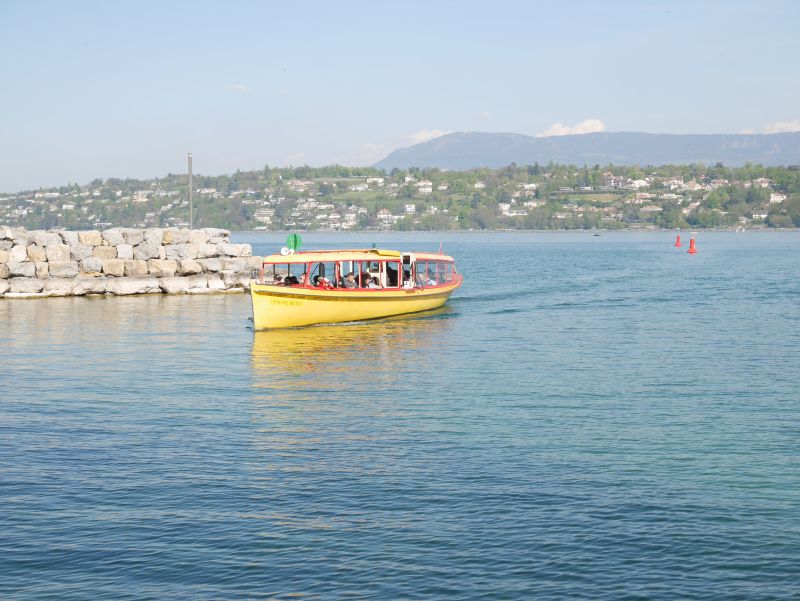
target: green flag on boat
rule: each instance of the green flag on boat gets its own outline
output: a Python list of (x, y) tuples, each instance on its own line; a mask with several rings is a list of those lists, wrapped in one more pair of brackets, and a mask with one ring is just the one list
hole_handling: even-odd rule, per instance
[(302, 239), (301, 239), (300, 235), (293, 233), (288, 236), (286, 240), (286, 244), (288, 249), (292, 251), (298, 251), (302, 243)]

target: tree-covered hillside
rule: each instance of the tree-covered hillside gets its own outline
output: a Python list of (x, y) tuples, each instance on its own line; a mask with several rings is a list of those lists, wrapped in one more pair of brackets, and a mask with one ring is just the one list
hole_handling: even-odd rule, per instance
[[(536, 163), (532, 165), (462, 171), (416, 169), (383, 171), (375, 168), (323, 167), (270, 168), (219, 176), (195, 175), (193, 181), (194, 227), (225, 227), (234, 230), (356, 230), (362, 229), (433, 230), (462, 229), (584, 229), (749, 227), (800, 227), (800, 168), (748, 165), (738, 168), (697, 164), (651, 167), (583, 166)], [(85, 185), (70, 184), (57, 188), (0, 195), (0, 224), (38, 228), (102, 229), (115, 226), (188, 226), (188, 176), (171, 174), (154, 180), (97, 179)]]

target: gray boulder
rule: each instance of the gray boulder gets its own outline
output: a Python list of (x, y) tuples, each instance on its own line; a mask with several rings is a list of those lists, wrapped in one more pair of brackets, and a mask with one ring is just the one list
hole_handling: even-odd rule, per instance
[(107, 259), (102, 261), (103, 263), (103, 272), (108, 275), (116, 276), (120, 277), (124, 276), (125, 272), (125, 261), (118, 259)]
[(160, 246), (162, 245), (164, 230), (155, 228), (151, 228), (144, 231), (144, 238), (146, 242)]
[(183, 278), (187, 283), (187, 293), (193, 294), (200, 293), (208, 292), (208, 280), (207, 275), (201, 274), (199, 275), (194, 275)]
[(252, 255), (251, 245), (247, 244), (220, 243), (216, 245), (218, 251), (221, 256), (238, 257), (248, 256)]
[(33, 262), (39, 262), (47, 260), (46, 251), (44, 247), (39, 246), (35, 244), (33, 244), (27, 247), (27, 255), (29, 260)]
[(8, 266), (10, 277), (24, 277), (31, 278), (35, 277), (36, 271), (35, 264), (28, 261), (24, 262), (19, 262), (9, 261)]
[(148, 266), (146, 261), (140, 260), (125, 260), (125, 276), (131, 277), (144, 276), (148, 275)]
[(31, 239), (31, 234), (23, 230), (18, 230), (14, 229), (16, 230), (11, 230), (11, 238), (15, 245), (26, 246), (30, 243)]
[(23, 245), (15, 244), (9, 251), (8, 262), (24, 262), (28, 261), (27, 246)]
[(107, 242), (109, 246), (113, 246), (115, 247), (121, 244), (125, 243), (125, 239), (123, 231), (121, 228), (110, 228), (112, 229), (104, 230), (102, 233), (103, 240)]
[(8, 265), (4, 263), (0, 263), (0, 280), (4, 280), (10, 277), (10, 271)]
[(71, 246), (78, 245), (79, 243), (78, 233), (70, 231), (60, 231), (58, 233), (64, 243)]
[(112, 246), (98, 246), (93, 248), (93, 257), (104, 260), (117, 258), (117, 251), (116, 247)]
[(190, 230), (188, 237), (188, 242), (192, 244), (204, 244), (208, 242), (210, 237), (205, 230)]
[(90, 246), (78, 243), (74, 245), (70, 245), (70, 253), (71, 259), (77, 261), (81, 261), (88, 258), (92, 256), (92, 247)]
[(163, 231), (163, 245), (178, 244), (184, 244), (189, 242), (190, 229), (182, 228), (181, 229), (175, 228), (169, 228)]
[(221, 258), (222, 268), (223, 271), (245, 272), (245, 271), (249, 272), (249, 267), (246, 259), (242, 258)]
[(209, 291), (222, 291), (226, 289), (226, 286), (220, 274), (207, 274), (207, 284)]
[(73, 294), (74, 278), (50, 278), (44, 282), (44, 292), (48, 293), (48, 296), (69, 296)]
[(62, 240), (59, 234), (54, 232), (37, 232), (34, 237), (34, 241), (36, 245), (46, 248), (52, 245), (58, 245), (62, 244)]
[(155, 241), (144, 241), (133, 248), (134, 259), (140, 260), (159, 259), (159, 254), (160, 244), (155, 243)]
[(201, 266), (204, 272), (217, 272), (222, 270), (222, 266), (221, 259), (215, 258), (211, 258), (207, 259), (198, 259), (197, 261)]
[(80, 265), (82, 272), (88, 275), (98, 275), (102, 272), (103, 266), (103, 260), (95, 257), (91, 257), (82, 261)]
[(143, 230), (140, 230), (128, 228), (123, 230), (123, 233), (126, 243), (135, 246), (143, 242), (144, 238), (144, 234)]
[(117, 254), (117, 258), (125, 260), (133, 260), (133, 246), (127, 243), (123, 243), (116, 246)]
[(216, 244), (223, 242), (228, 242), (230, 234), (231, 233), (227, 230), (215, 228), (204, 228), (204, 232), (209, 236), (209, 243)]
[(177, 262), (178, 267), (177, 272), (182, 275), (193, 275), (197, 274), (202, 273), (203, 269), (199, 262), (195, 260), (191, 259), (185, 259)]
[(55, 261), (49, 263), (49, 271), (50, 277), (63, 278), (76, 277), (79, 272), (79, 266), (77, 261)]
[(69, 246), (65, 244), (54, 244), (46, 247), (46, 257), (48, 261), (65, 261), (69, 260), (71, 255)]
[(45, 279), (49, 277), (49, 263), (45, 261), (37, 261), (35, 263), (36, 273), (36, 277), (40, 279)]
[(197, 258), (213, 258), (219, 256), (217, 245), (213, 244), (204, 244), (206, 243), (197, 245)]
[(0, 295), (2, 295), (6, 293), (10, 288), (10, 284), (8, 280), (4, 280), (0, 279)]
[(102, 236), (100, 232), (96, 230), (92, 230), (88, 231), (78, 232), (79, 243), (85, 245), (94, 247), (95, 246), (99, 246), (102, 244), (103, 240)]
[(41, 293), (44, 287), (44, 282), (36, 278), (26, 277), (19, 277), (17, 278), (12, 278), (9, 282), (10, 285), (9, 292), (14, 293)]
[(99, 294), (106, 294), (107, 286), (108, 281), (105, 276), (93, 277), (80, 276), (73, 280), (73, 294), (76, 295)]
[(163, 292), (169, 294), (183, 294), (187, 293), (189, 286), (188, 278), (180, 277), (167, 277), (159, 279), (159, 284)]
[(218, 273), (221, 277), (226, 289), (237, 288), (245, 288), (246, 283), (249, 289), (249, 274), (243, 274), (232, 271), (225, 270)]
[(148, 270), (150, 275), (160, 278), (167, 278), (172, 277), (175, 275), (178, 265), (177, 261), (171, 260), (152, 259), (148, 261)]
[(153, 277), (134, 277), (132, 278), (114, 278), (107, 281), (107, 292), (116, 295), (125, 295), (154, 293), (161, 293), (161, 288), (157, 278)]
[(195, 245), (181, 243), (167, 246), (165, 246), (166, 254), (166, 259), (176, 260), (195, 259), (197, 256), (197, 246)]

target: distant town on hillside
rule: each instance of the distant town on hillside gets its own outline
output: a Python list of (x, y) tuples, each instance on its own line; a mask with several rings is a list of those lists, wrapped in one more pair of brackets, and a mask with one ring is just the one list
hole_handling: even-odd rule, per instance
[[(800, 168), (750, 165), (736, 168), (698, 164), (649, 167), (534, 165), (460, 171), (433, 169), (382, 170), (373, 167), (269, 168), (218, 176), (194, 175), (193, 209), (195, 227), (222, 227), (234, 230), (313, 230), (336, 231), (373, 230), (612, 229), (699, 228), (777, 228), (800, 227)], [(85, 185), (70, 183), (61, 187), (0, 195), (0, 224), (35, 229), (102, 229), (120, 226), (133, 227), (188, 227), (188, 175), (171, 174), (159, 179), (97, 179)]]

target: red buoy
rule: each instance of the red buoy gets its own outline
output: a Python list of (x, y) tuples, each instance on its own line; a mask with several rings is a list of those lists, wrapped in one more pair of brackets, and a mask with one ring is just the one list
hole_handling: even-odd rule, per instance
[(676, 241), (674, 245), (676, 247), (682, 247), (680, 234), (678, 234), (677, 237)]
[(696, 254), (697, 250), (696, 249), (695, 243), (695, 239), (693, 236), (690, 240), (690, 244), (689, 249), (687, 252), (689, 254)]

